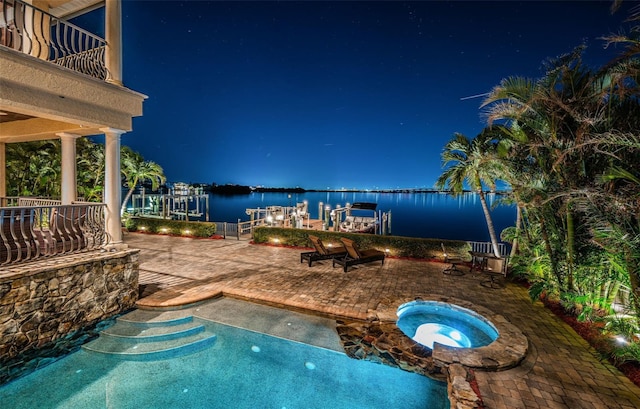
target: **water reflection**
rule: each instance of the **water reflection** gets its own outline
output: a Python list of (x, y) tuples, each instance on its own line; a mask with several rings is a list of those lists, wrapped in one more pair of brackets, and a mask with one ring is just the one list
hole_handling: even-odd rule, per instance
[[(434, 193), (399, 193), (308, 192), (291, 194), (291, 199), (287, 193), (261, 193), (231, 196), (219, 195), (210, 195), (210, 220), (234, 222), (248, 219), (244, 209), (276, 205), (287, 206), (306, 201), (312, 218), (318, 218), (320, 203), (335, 208), (338, 204), (345, 207), (346, 203), (365, 202), (374, 202), (378, 204), (378, 210), (392, 212), (392, 234), (400, 236), (488, 241), (489, 237), (479, 197), (472, 193), (466, 193), (454, 198), (446, 194)], [(495, 194), (487, 194), (487, 200), (498, 235), (504, 228), (514, 225), (515, 217), (515, 207), (511, 205), (500, 205), (493, 208), (493, 204), (501, 197)]]

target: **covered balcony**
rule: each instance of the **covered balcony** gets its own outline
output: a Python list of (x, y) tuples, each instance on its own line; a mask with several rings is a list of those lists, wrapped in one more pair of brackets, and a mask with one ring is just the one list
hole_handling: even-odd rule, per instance
[[(0, 0), (0, 199), (0, 267), (96, 249), (109, 250), (124, 248), (119, 210), (121, 200), (120, 137), (132, 129), (132, 118), (142, 115), (142, 104), (146, 96), (125, 87), (122, 82), (121, 33), (121, 0), (80, 0)], [(61, 197), (46, 201), (24, 198), (7, 198), (6, 145), (11, 144), (52, 139), (61, 140)], [(76, 138), (105, 135), (105, 181), (102, 203), (82, 203), (77, 196), (76, 159)], [(79, 15), (99, 7), (105, 7), (105, 39), (70, 23), (65, 18)]]

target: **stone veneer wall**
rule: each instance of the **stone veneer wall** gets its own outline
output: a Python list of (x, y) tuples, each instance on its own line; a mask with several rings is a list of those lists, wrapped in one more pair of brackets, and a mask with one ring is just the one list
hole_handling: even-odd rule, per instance
[(53, 258), (47, 263), (34, 263), (15, 267), (6, 272), (0, 270), (0, 385), (25, 372), (25, 368), (41, 366), (43, 360), (52, 360), (52, 356), (69, 351), (68, 342), (69, 338), (78, 338), (77, 334), (88, 328), (94, 327), (99, 322), (132, 308), (138, 297), (138, 250), (126, 250), (113, 253), (83, 253), (65, 261), (52, 265)]

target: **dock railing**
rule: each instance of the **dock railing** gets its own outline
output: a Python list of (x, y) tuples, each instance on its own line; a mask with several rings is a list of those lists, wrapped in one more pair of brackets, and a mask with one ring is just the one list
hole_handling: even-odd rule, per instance
[(52, 204), (35, 206), (22, 206), (0, 207), (0, 265), (8, 265), (47, 258), (58, 255), (76, 253), (99, 249), (108, 244), (109, 239), (105, 229), (105, 213), (106, 205), (102, 203), (76, 203), (69, 205)]
[[(482, 253), (494, 253), (492, 243), (490, 242), (484, 242), (468, 241), (468, 243), (471, 247), (471, 252)], [(509, 258), (509, 250), (508, 246), (504, 243), (498, 243), (498, 248), (500, 257), (505, 258)]]

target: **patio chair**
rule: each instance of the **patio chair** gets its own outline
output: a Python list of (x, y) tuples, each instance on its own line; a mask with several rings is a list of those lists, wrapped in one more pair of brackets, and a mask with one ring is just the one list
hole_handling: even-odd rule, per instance
[(486, 261), (486, 265), (484, 269), (483, 268), (483, 273), (487, 275), (487, 278), (480, 283), (482, 286), (495, 289), (500, 288), (504, 288), (504, 282), (506, 277), (507, 271), (507, 258), (488, 257)]
[(313, 261), (329, 259), (346, 255), (346, 250), (343, 246), (333, 247), (325, 247), (322, 241), (318, 237), (311, 235), (308, 236), (311, 241), (315, 250), (311, 252), (305, 252), (301, 253), (300, 260), (301, 263), (307, 260), (310, 268)]
[(464, 272), (457, 267), (460, 264), (464, 263), (463, 259), (459, 257), (450, 257), (446, 250), (446, 249), (443, 243), (441, 243), (441, 247), (443, 252), (444, 260), (445, 264), (446, 263), (451, 265), (443, 270), (443, 274), (453, 275), (458, 276), (464, 275)]
[(373, 249), (359, 250), (355, 242), (349, 239), (341, 238), (341, 240), (347, 250), (347, 254), (343, 257), (337, 257), (333, 259), (333, 267), (335, 267), (336, 263), (343, 266), (344, 272), (347, 272), (349, 266), (377, 261), (382, 261), (382, 266), (384, 263), (385, 253), (381, 251)]

